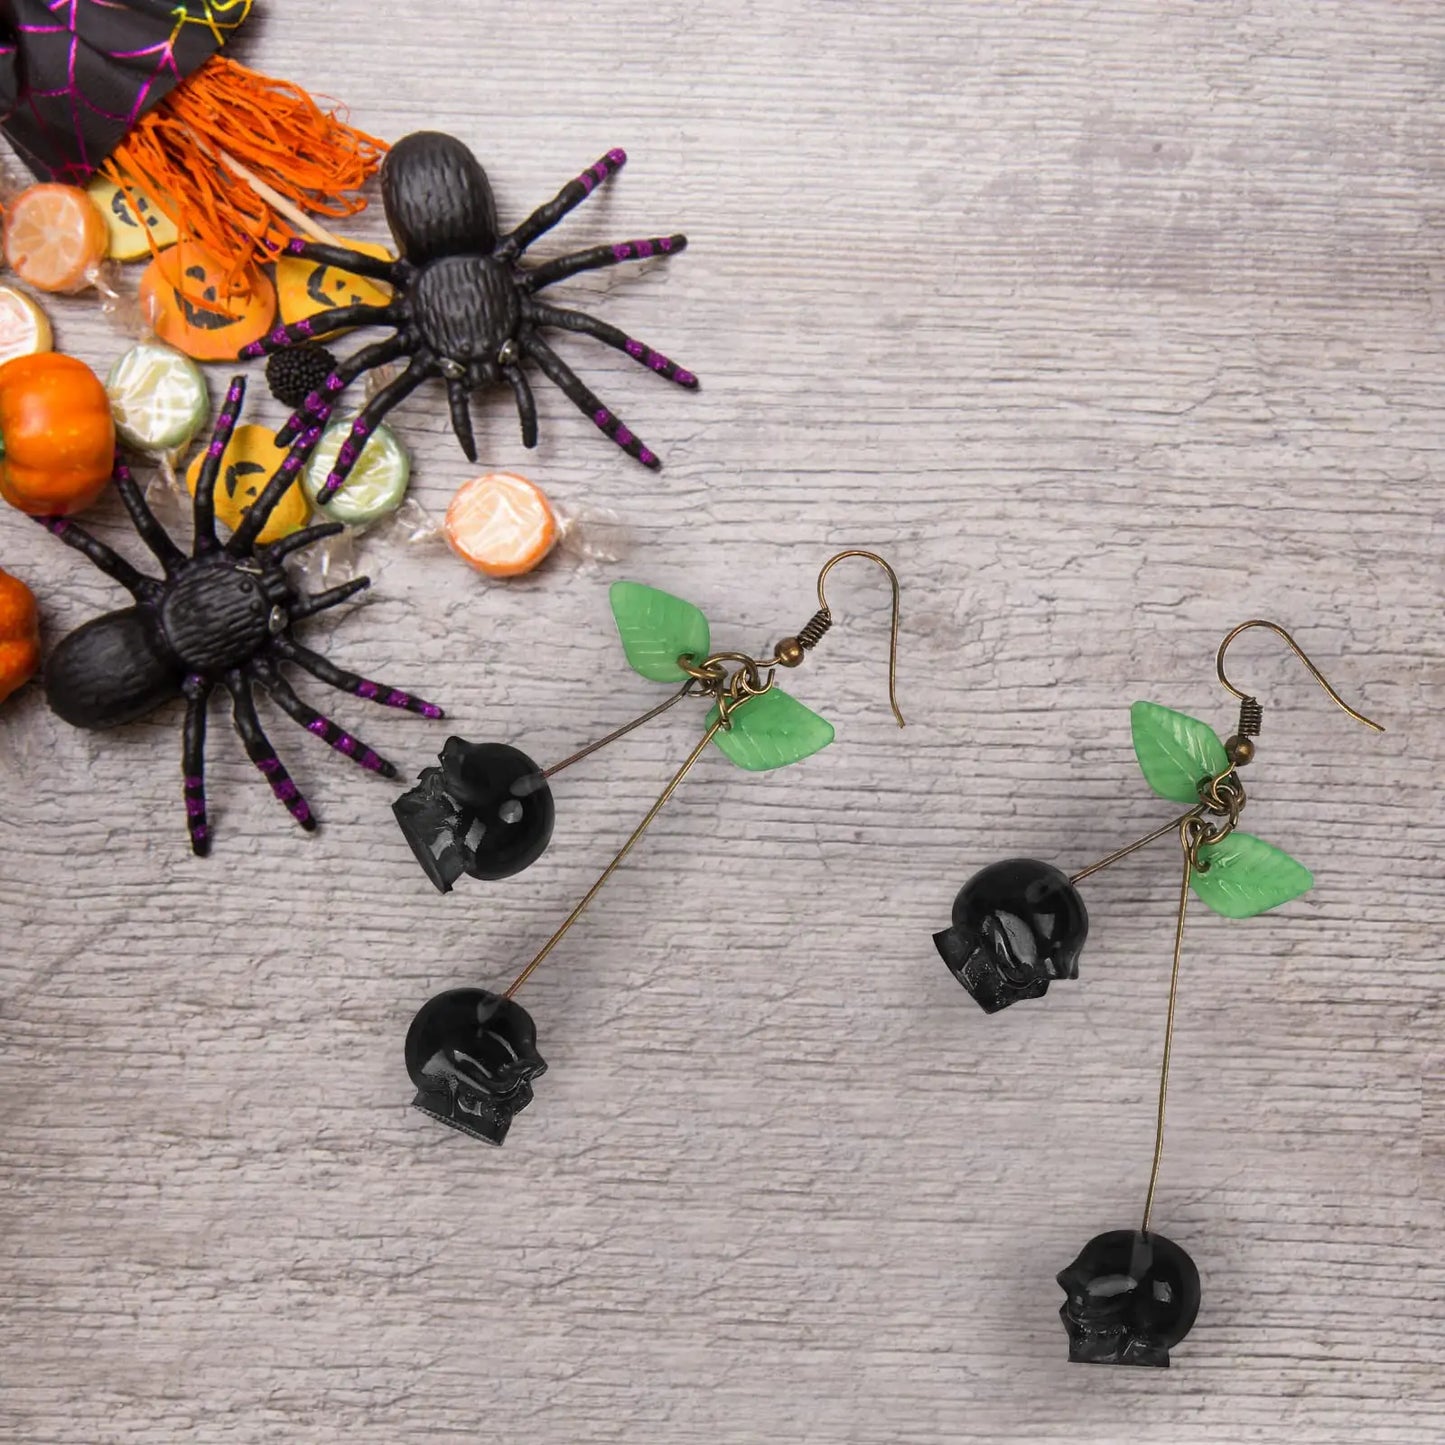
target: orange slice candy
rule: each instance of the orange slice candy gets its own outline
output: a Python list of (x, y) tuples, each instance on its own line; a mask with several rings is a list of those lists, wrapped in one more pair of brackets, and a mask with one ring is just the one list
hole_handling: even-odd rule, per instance
[(22, 280), (45, 292), (75, 292), (90, 284), (95, 271), (108, 249), (108, 231), (104, 218), (84, 189), (44, 182), (25, 189), (9, 205), (5, 219), (4, 246), (6, 262)]
[(522, 575), (536, 568), (553, 548), (557, 539), (557, 522), (549, 502), (540, 489), (522, 476), (498, 471), (472, 479), (459, 488), (447, 510), (443, 526), (449, 545), (465, 562), (489, 576), (501, 578)]

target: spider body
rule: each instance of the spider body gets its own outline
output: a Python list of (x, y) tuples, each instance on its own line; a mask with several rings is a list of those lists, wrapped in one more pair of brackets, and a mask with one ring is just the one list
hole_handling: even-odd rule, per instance
[(55, 516), (36, 519), (132, 593), (136, 604), (89, 621), (60, 641), (45, 670), (46, 701), (63, 721), (88, 729), (106, 729), (139, 719), (176, 696), (188, 700), (182, 743), (185, 799), (192, 849), (207, 854), (211, 839), (204, 793), (204, 746), (208, 700), (218, 687), (231, 694), (235, 726), (252, 761), (301, 827), (315, 829), (311, 810), (272, 748), (255, 711), (254, 686), (260, 685), (292, 719), (367, 770), (394, 778), (395, 767), (299, 698), (281, 673), (288, 662), (337, 689), (431, 718), (442, 717), (441, 709), (409, 694), (341, 670), (291, 637), (295, 622), (338, 604), (369, 584), (364, 577), (308, 598), (298, 591), (283, 565), (290, 554), (342, 529), (338, 523), (315, 526), (264, 547), (256, 539), (318, 438), (314, 426), (303, 433), (227, 543), (221, 544), (215, 533), (214, 490), (222, 458), (244, 396), (244, 382), (238, 377), (229, 390), (197, 482), (193, 511), (195, 537), (190, 555), (184, 554), (153, 516), (125, 465), (117, 463), (114, 480), (136, 529), (162, 565), (163, 579), (144, 575), (68, 518)]
[(479, 161), (461, 141), (441, 133), (420, 132), (404, 137), (390, 151), (381, 169), (382, 203), (400, 259), (392, 262), (339, 247), (294, 240), (288, 252), (386, 283), (393, 289), (390, 304), (337, 306), (277, 330), (242, 351), (244, 359), (263, 355), (349, 326), (391, 326), (393, 335), (366, 346), (338, 364), (277, 435), (281, 445), (330, 418), (340, 391), (367, 370), (407, 357), (406, 370), (376, 393), (359, 414), (320, 492), (322, 502), (343, 485), (371, 431), (388, 412), (429, 378), (445, 378), (454, 432), (469, 460), (477, 459), (468, 400), (473, 390), (509, 385), (519, 413), (524, 446), (537, 443), (536, 407), (525, 367), (530, 362), (627, 454), (656, 470), (661, 461), (577, 376), (540, 334), (550, 328), (590, 335), (681, 386), (695, 389), (698, 378), (644, 343), (585, 313), (549, 305), (537, 293), (569, 276), (630, 260), (671, 256), (687, 246), (681, 234), (596, 246), (529, 267), (522, 258), (529, 247), (626, 163), (625, 152), (613, 149), (510, 232), (499, 233), (491, 185)]

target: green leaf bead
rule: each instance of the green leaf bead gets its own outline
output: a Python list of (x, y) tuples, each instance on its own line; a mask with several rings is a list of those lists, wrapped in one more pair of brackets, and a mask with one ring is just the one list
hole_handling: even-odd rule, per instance
[(1257, 837), (1236, 831), (1217, 842), (1200, 847), (1199, 858), (1206, 871), (1194, 870), (1190, 880), (1199, 899), (1216, 912), (1231, 918), (1250, 918), (1300, 896), (1314, 886), (1311, 872), (1288, 854)]
[(1200, 783), (1225, 771), (1231, 766), (1223, 743), (1208, 724), (1182, 713), (1148, 702), (1135, 702), (1131, 710), (1132, 737), (1137, 759), (1146, 780), (1156, 793), (1175, 802), (1190, 804), (1198, 803)]
[[(776, 687), (740, 703), (731, 715), (731, 727), (715, 734), (714, 741), (722, 752), (735, 764), (748, 771), (765, 771), (791, 765), (817, 752), (832, 742), (835, 735), (833, 725)], [(719, 710), (715, 705), (706, 719), (710, 728), (718, 720)]]
[(687, 653), (699, 662), (710, 653), (710, 629), (704, 614), (692, 604), (657, 589), (629, 581), (617, 581), (610, 588), (610, 603), (628, 663), (643, 677), (658, 682), (683, 682), (689, 674), (677, 664), (678, 657)]

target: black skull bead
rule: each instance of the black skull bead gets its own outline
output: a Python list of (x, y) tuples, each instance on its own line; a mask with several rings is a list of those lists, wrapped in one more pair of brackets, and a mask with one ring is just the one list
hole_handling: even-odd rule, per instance
[(951, 927), (934, 935), (934, 941), (948, 968), (986, 1013), (993, 1013), (1021, 1000), (1042, 997), (1052, 980), (1077, 978), (1079, 956), (1087, 937), (1088, 921), (1082, 898), (1067, 878), (1058, 868), (1039, 860), (1016, 858), (989, 865), (964, 883), (953, 904)]
[(423, 770), (416, 786), (393, 803), (393, 812), (419, 863), (438, 890), (446, 893), (463, 874), (486, 881), (500, 880), (524, 870), (543, 854), (552, 836), (555, 814), (552, 792), (537, 764), (520, 750), (500, 743), (473, 744), (455, 736), (448, 739), (439, 757), (440, 766)]
[(1200, 1276), (1191, 1258), (1181, 1247), (1161, 1235), (1130, 1230), (1109, 1231), (1090, 1240), (1073, 1263), (1059, 1273), (1056, 1280), (1067, 1296), (1059, 1312), (1069, 1338), (1071, 1362), (1169, 1367), (1169, 1351), (1184, 1339), (1196, 1320), (1201, 1301)]
[(514, 1116), (533, 1101), (532, 1081), (546, 1070), (547, 1065), (536, 1049), (536, 1026), (526, 1010), (511, 1000), (478, 988), (459, 988), (435, 996), (416, 1013), (405, 1043), (406, 1068), (417, 1090), (413, 1103), (417, 1109), (467, 1134), (498, 1146), (503, 1143)]

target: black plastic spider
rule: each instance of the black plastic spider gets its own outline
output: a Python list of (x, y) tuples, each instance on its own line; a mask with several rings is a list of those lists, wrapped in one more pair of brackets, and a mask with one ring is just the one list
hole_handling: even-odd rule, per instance
[(384, 416), (429, 377), (446, 377), (453, 428), (468, 460), (477, 460), (469, 406), (470, 390), (507, 382), (514, 392), (526, 448), (537, 445), (537, 409), (522, 363), (530, 359), (599, 429), (629, 455), (656, 470), (661, 461), (575, 374), (538, 334), (545, 327), (581, 332), (622, 351), (664, 378), (689, 388), (698, 386), (695, 375), (613, 326), (577, 311), (555, 307), (535, 299), (536, 293), (568, 276), (634, 259), (672, 256), (687, 246), (683, 234), (592, 247), (528, 268), (519, 263), (524, 251), (626, 163), (623, 150), (611, 150), (511, 232), (499, 236), (491, 187), (481, 163), (460, 140), (438, 132), (417, 132), (397, 141), (380, 169), (385, 214), (401, 259), (393, 262), (342, 248), (296, 239), (287, 248), (289, 253), (391, 284), (395, 296), (389, 305), (344, 305), (280, 328), (240, 352), (245, 360), (349, 326), (390, 325), (395, 335), (365, 347), (339, 364), (277, 435), (284, 446), (303, 428), (329, 418), (339, 392), (363, 372), (409, 355), (406, 371), (375, 394), (357, 417), (320, 494), (324, 502), (343, 484), (369, 434)]
[(136, 605), (95, 618), (60, 640), (45, 669), (46, 701), (62, 720), (86, 729), (104, 729), (138, 719), (174, 696), (188, 699), (183, 736), (184, 794), (193, 852), (205, 856), (211, 844), (204, 796), (204, 746), (208, 697), (220, 685), (232, 696), (234, 723), (249, 756), (300, 826), (309, 831), (317, 826), (310, 808), (276, 755), (257, 718), (252, 685), (259, 683), (293, 720), (369, 771), (394, 778), (396, 767), (300, 699), (281, 675), (281, 664), (292, 663), (326, 684), (385, 705), (440, 719), (443, 710), (412, 695), (345, 671), (291, 639), (293, 624), (342, 602), (370, 584), (365, 576), (307, 598), (298, 594), (283, 565), (286, 557), (343, 529), (339, 522), (313, 526), (266, 546), (255, 540), (317, 441), (320, 429), (313, 425), (296, 442), (229, 540), (222, 545), (215, 532), (214, 491), (221, 462), (245, 395), (244, 379), (232, 380), (198, 477), (193, 507), (194, 541), (190, 557), (181, 551), (151, 512), (126, 466), (117, 460), (114, 480), (137, 532), (163, 566), (164, 581), (145, 576), (67, 517), (49, 516), (35, 519), (133, 594)]

